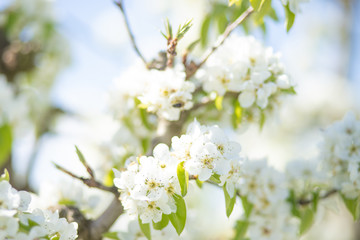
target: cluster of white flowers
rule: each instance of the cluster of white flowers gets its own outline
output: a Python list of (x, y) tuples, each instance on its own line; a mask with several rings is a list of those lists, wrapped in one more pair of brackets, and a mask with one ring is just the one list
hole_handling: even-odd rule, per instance
[(15, 92), (13, 88), (10, 84), (8, 84), (5, 78), (0, 75), (0, 126), (1, 126), (5, 124), (14, 124), (23, 119), (27, 112), (26, 103), (26, 101), (24, 97), (19, 97), (15, 96)]
[(238, 191), (240, 192), (240, 195), (246, 197), (246, 201), (252, 204), (253, 207), (249, 219), (250, 224), (248, 230), (249, 239), (285, 239), (296, 239), (298, 228), (297, 222), (292, 216), (290, 206), (286, 200), (288, 197), (288, 190), (287, 188), (284, 174), (268, 166), (266, 160), (260, 160), (258, 161), (245, 161), (241, 167), (241, 174), (237, 184)]
[(248, 236), (252, 239), (295, 239), (298, 233), (298, 223), (291, 214), (291, 206), (286, 202), (289, 195), (288, 186), (285, 180), (285, 175), (268, 166), (266, 160), (258, 161), (244, 161), (240, 155), (240, 145), (228, 139), (223, 131), (218, 126), (202, 126), (195, 120), (188, 128), (186, 134), (172, 139), (171, 152), (166, 145), (162, 144), (157, 145), (154, 150), (154, 157), (142, 157), (137, 161), (133, 161), (127, 166), (127, 170), (122, 172), (115, 170), (114, 184), (120, 189), (122, 204), (128, 213), (138, 215), (144, 223), (160, 221), (162, 214), (169, 214), (176, 211), (176, 207), (172, 199), (172, 194), (179, 193), (180, 187), (177, 176), (177, 169), (180, 163), (188, 173), (201, 181), (214, 181), (225, 187), (231, 198), (238, 194), (253, 207), (250, 214), (245, 221), (249, 221)]
[(298, 6), (302, 3), (309, 2), (309, 0), (281, 0), (284, 6), (289, 5), (289, 7), (290, 11), (296, 14), (296, 13), (300, 12), (300, 6)]
[(30, 212), (29, 207), (31, 199), (30, 194), (24, 191), (17, 191), (10, 185), (8, 181), (2, 180), (4, 181), (0, 181), (0, 239), (14, 239), (18, 240), (41, 239), (52, 239), (55, 237), (60, 240), (72, 240), (77, 238), (77, 223), (69, 223), (63, 218), (59, 218), (58, 212), (52, 212), (48, 210), (42, 211), (44, 210), (36, 209)]
[(213, 174), (224, 175), (228, 174), (231, 168), (231, 160), (239, 160), (239, 153), (241, 148), (239, 144), (233, 141), (230, 141), (222, 130), (217, 126), (202, 126), (195, 120), (188, 128), (187, 133), (179, 138), (175, 136), (172, 139), (172, 147), (173, 151), (172, 154), (178, 161), (183, 162), (184, 160), (184, 168), (192, 175), (197, 175), (199, 180), (204, 181), (208, 180)]
[(253, 37), (241, 37), (232, 35), (207, 61), (203, 69), (198, 70), (197, 76), (203, 84), (203, 88), (207, 93), (215, 92), (221, 96), (228, 92), (240, 93), (238, 99), (242, 108), (251, 108), (254, 104), (264, 110), (269, 105), (276, 104), (276, 99), (288, 91), (294, 86), (289, 77), (285, 72), (283, 64), (280, 61), (280, 53), (273, 54), (273, 49), (269, 47), (265, 47)]
[(358, 121), (353, 113), (348, 113), (343, 120), (335, 123), (324, 132), (324, 139), (320, 147), (321, 151), (322, 165), (323, 169), (327, 172), (334, 188), (341, 189), (341, 191), (347, 198), (355, 198), (360, 196), (360, 121)]
[(136, 107), (136, 98), (142, 103), (137, 107), (145, 108), (149, 112), (156, 113), (158, 116), (166, 119), (172, 121), (178, 120), (180, 115), (181, 111), (189, 109), (192, 107), (192, 93), (195, 89), (194, 83), (185, 80), (185, 73), (175, 69), (167, 69), (163, 71), (154, 69), (148, 70), (143, 67), (139, 66), (128, 71), (116, 82), (116, 89), (111, 95), (111, 102), (110, 104), (117, 117), (121, 117), (127, 114), (131, 110)]
[(121, 193), (120, 198), (125, 209), (130, 215), (139, 216), (143, 223), (158, 222), (162, 219), (162, 214), (169, 214), (176, 211), (176, 206), (172, 195), (181, 193), (176, 171), (177, 162), (170, 155), (169, 148), (163, 144), (158, 144), (154, 150), (154, 157), (141, 156), (138, 160), (132, 159), (128, 164), (126, 172), (120, 172), (114, 169), (115, 174), (114, 185), (120, 189)]
[(326, 178), (325, 174), (321, 170), (319, 166), (319, 161), (316, 159), (307, 161), (305, 160), (297, 160), (291, 161), (287, 164), (286, 169), (286, 181), (288, 188), (294, 191), (295, 196), (303, 197), (312, 194), (315, 188), (321, 186), (326, 186)]

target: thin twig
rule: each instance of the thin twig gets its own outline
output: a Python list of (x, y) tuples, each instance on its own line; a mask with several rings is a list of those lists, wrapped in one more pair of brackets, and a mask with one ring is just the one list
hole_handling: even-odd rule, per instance
[[(331, 189), (333, 190), (330, 190), (324, 194), (325, 195), (319, 197), (319, 199), (325, 199), (333, 195), (339, 191), (335, 189)], [(313, 199), (299, 199), (297, 202), (299, 205), (304, 206), (309, 204), (313, 202), (315, 200)]]
[(127, 31), (131, 40), (132, 45), (134, 49), (137, 54), (141, 59), (145, 65), (146, 67), (147, 65), (147, 63), (144, 57), (141, 53), (135, 41), (135, 39), (130, 27), (128, 19), (126, 14), (125, 11), (122, 0), (118, 0), (118, 1), (115, 0), (114, 3), (118, 6), (121, 11), (124, 18), (125, 23)]
[(213, 47), (209, 48), (204, 54), (201, 61), (192, 72), (188, 71), (187, 79), (194, 75), (196, 72), (207, 60), (216, 50), (216, 49), (222, 45), (235, 28), (243, 22), (246, 18), (250, 16), (254, 9), (250, 6), (247, 10), (238, 17), (234, 22), (227, 26), (227, 27), (224, 32), (220, 37)]
[(53, 163), (55, 167), (59, 170), (72, 177), (81, 181), (86, 185), (89, 187), (94, 188), (113, 193), (116, 197), (119, 197), (119, 193), (116, 187), (114, 186), (110, 187), (106, 186), (101, 183), (97, 181), (92, 177), (90, 178), (86, 178), (78, 176), (67, 170), (59, 165), (55, 163)]

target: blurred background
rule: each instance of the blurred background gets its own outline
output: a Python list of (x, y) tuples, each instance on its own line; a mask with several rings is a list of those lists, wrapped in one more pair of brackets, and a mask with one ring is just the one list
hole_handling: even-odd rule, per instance
[[(92, 166), (100, 172), (105, 158), (98, 146), (112, 138), (117, 127), (108, 108), (109, 94), (114, 82), (125, 70), (136, 63), (138, 59), (131, 46), (121, 13), (112, 0), (26, 0), (1, 0), (0, 5), (0, 73), (9, 82), (17, 82), (17, 91), (25, 94), (30, 121), (20, 119), (15, 130), (11, 156), (0, 168), (6, 167), (10, 170), (13, 183), (18, 188), (39, 192), (43, 183), (57, 184), (70, 179), (52, 166), (53, 161), (80, 175), (86, 175), (74, 151), (74, 145), (78, 145)], [(273, 7), (277, 10), (279, 21), (265, 19), (266, 33), (258, 28), (248, 30), (258, 39), (282, 54), (282, 59), (288, 72), (295, 81), (297, 94), (286, 102), (278, 115), (266, 123), (262, 132), (257, 126), (251, 127), (244, 133), (233, 135), (242, 143), (244, 153), (253, 158), (268, 157), (270, 164), (279, 169), (283, 169), (286, 162), (293, 159), (310, 159), (316, 156), (317, 145), (321, 138), (321, 131), (334, 121), (339, 120), (351, 109), (359, 116), (360, 100), (360, 0), (314, 0), (301, 5), (302, 12), (296, 15), (294, 27), (287, 33), (284, 27), (284, 14), (280, 1), (273, 1)], [(193, 26), (180, 45), (180, 51), (189, 43), (200, 37), (205, 16), (214, 10), (214, 1), (204, 0), (193, 1), (157, 0), (150, 1), (138, 0), (124, 1), (130, 24), (139, 47), (147, 60), (156, 57), (159, 51), (166, 49), (166, 41), (159, 32), (163, 27), (163, 21), (167, 17), (175, 26), (193, 18)], [(304, 239), (345, 240), (360, 239), (359, 227), (352, 223), (350, 216), (337, 199), (328, 199), (339, 202), (338, 209), (328, 209), (331, 204), (324, 203), (314, 226)], [(209, 28), (208, 43), (213, 42), (217, 34), (214, 26)], [(213, 204), (223, 206), (222, 194)], [(201, 47), (196, 47), (194, 54), (200, 56), (202, 51)], [(244, 29), (239, 29), (238, 34), (244, 34)]]

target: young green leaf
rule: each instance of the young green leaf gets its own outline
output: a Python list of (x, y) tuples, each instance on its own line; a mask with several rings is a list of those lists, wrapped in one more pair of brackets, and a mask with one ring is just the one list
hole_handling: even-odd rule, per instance
[(301, 216), (300, 231), (300, 235), (302, 235), (309, 230), (313, 223), (314, 219), (314, 212), (312, 208), (310, 207), (308, 207), (302, 211)]
[(360, 202), (359, 198), (352, 199), (348, 198), (345, 197), (347, 196), (341, 195), (342, 198), (344, 203), (349, 211), (353, 217), (354, 221), (357, 221), (359, 219), (360, 213)]
[(193, 19), (189, 20), (184, 24), (179, 26), (177, 33), (176, 39), (177, 38), (179, 40), (184, 37), (184, 36), (192, 26), (192, 20)]
[(82, 153), (76, 145), (75, 144), (76, 152), (76, 153), (81, 163), (85, 165), (86, 164), (87, 164), (85, 159)]
[(249, 224), (249, 222), (248, 221), (240, 220), (236, 222), (235, 231), (235, 235), (233, 239), (234, 240), (239, 240), (243, 239), (247, 231)]
[(151, 232), (150, 225), (149, 223), (143, 224), (141, 219), (139, 215), (138, 219), (139, 225), (141, 230), (144, 234), (148, 240), (151, 240)]
[(201, 188), (202, 188), (203, 184), (203, 181), (202, 181), (197, 178), (195, 179), (197, 180), (195, 180), (198, 187)]
[(3, 166), (8, 159), (9, 156), (11, 152), (12, 144), (12, 130), (10, 125), (2, 125), (4, 126), (0, 126), (0, 169), (2, 165)]
[(5, 167), (4, 172), (0, 177), (0, 181), (5, 181), (3, 180), (8, 181), (10, 180), (9, 172), (8, 174), (8, 172), (6, 168)]
[(236, 193), (234, 193), (234, 197), (233, 195), (232, 199), (227, 191), (226, 186), (226, 182), (223, 186), (223, 188), (225, 199), (226, 209), (226, 213), (227, 217), (231, 217), (230, 216), (233, 210), (236, 200)]
[(215, 173), (210, 177), (210, 180), (214, 182), (219, 184), (220, 183), (221, 183), (220, 177), (221, 176)]
[(211, 20), (211, 16), (209, 14), (207, 15), (206, 15), (203, 21), (201, 28), (201, 34), (200, 43), (202, 47), (205, 47), (207, 45), (208, 39), (208, 34)]
[(167, 226), (169, 222), (169, 218), (168, 215), (162, 214), (162, 218), (161, 221), (160, 221), (156, 223), (153, 222), (153, 228), (157, 230), (161, 230)]
[(252, 7), (253, 7), (255, 11), (258, 11), (260, 8), (262, 0), (250, 0), (250, 3)]
[(176, 213), (171, 213), (169, 216), (170, 221), (174, 227), (179, 236), (183, 230), (185, 226), (186, 220), (186, 205), (184, 200), (180, 195), (174, 194), (173, 197), (174, 198), (177, 209)]
[(261, 111), (260, 114), (260, 121), (259, 122), (260, 130), (262, 130), (266, 120), (266, 116), (263, 110), (259, 110)]
[(234, 99), (233, 102), (233, 107), (232, 122), (234, 129), (237, 129), (238, 125), (241, 123), (242, 119), (242, 109), (238, 100), (236, 99)]
[(223, 98), (225, 97), (221, 96), (217, 95), (219, 96), (216, 96), (215, 101), (215, 105), (216, 109), (220, 111), (221, 109), (222, 111), (223, 105)]
[(182, 162), (178, 164), (177, 169), (177, 175), (178, 177), (181, 190), (181, 195), (184, 196), (187, 194), (188, 184), (189, 180), (189, 176), (188, 172), (184, 169), (184, 162)]
[(241, 196), (242, 205), (244, 210), (245, 216), (248, 219), (249, 218), (253, 208), (253, 204), (249, 202), (246, 196)]
[(120, 240), (119, 236), (118, 238), (118, 233), (116, 232), (107, 232), (102, 235), (102, 236), (106, 238), (118, 240)]
[(286, 19), (285, 22), (285, 26), (288, 33), (289, 31), (293, 25), (295, 20), (295, 14), (289, 9), (289, 5), (285, 5), (287, 6), (284, 6)]
[(320, 195), (319, 191), (315, 191), (312, 193), (313, 199), (312, 204), (314, 212), (316, 213), (318, 205), (319, 199), (320, 199)]
[(234, 4), (238, 6), (240, 6), (242, 4), (242, 0), (229, 0), (229, 6), (232, 6)]
[(291, 211), (292, 215), (296, 217), (301, 218), (301, 215), (298, 207), (297, 200), (295, 196), (295, 194), (294, 190), (290, 190), (289, 195), (288, 199), (287, 197), (287, 201), (291, 206)]

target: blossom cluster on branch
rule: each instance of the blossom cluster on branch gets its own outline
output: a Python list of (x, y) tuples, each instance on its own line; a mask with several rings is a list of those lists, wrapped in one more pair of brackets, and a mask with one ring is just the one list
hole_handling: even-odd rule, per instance
[(59, 214), (57, 211), (53, 212), (49, 210), (33, 209), (35, 210), (30, 209), (29, 205), (31, 201), (31, 196), (28, 192), (15, 190), (6, 179), (0, 179), (0, 239), (29, 240), (29, 239), (50, 240), (73, 240), (77, 238), (77, 230), (78, 226), (77, 223), (68, 223), (65, 218), (59, 218)]

